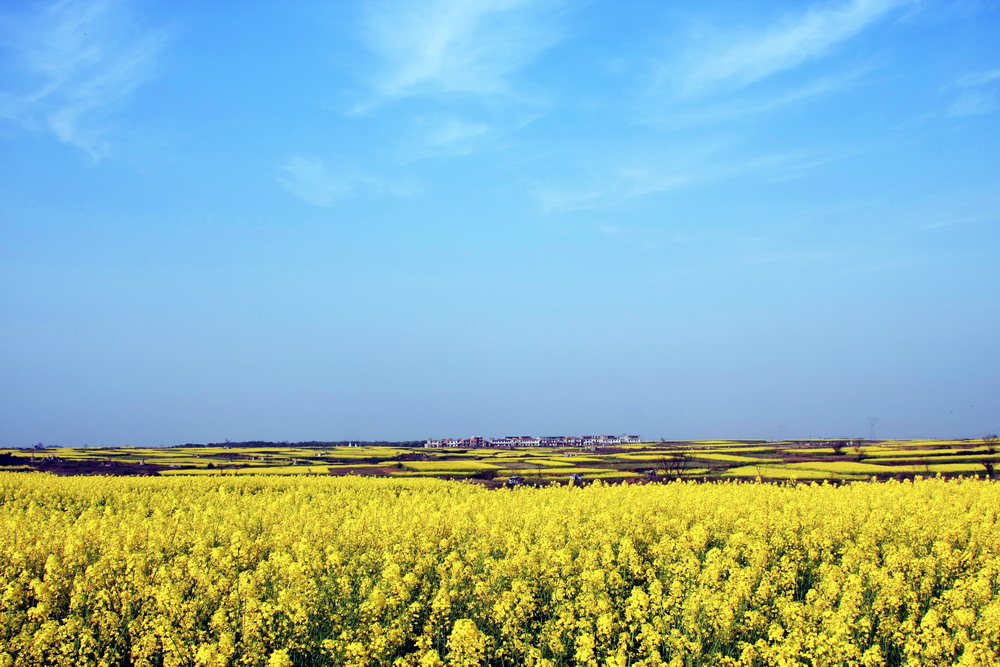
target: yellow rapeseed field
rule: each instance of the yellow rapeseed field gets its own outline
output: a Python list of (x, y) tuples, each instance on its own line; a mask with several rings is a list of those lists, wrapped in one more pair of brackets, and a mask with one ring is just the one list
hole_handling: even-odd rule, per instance
[(490, 491), (473, 485), (425, 479), (224, 477), (150, 478), (59, 478), (40, 474), (0, 473), (0, 666), (353, 665), (1000, 665), (1000, 484), (973, 479), (824, 485), (768, 485), (734, 482), (572, 487)]

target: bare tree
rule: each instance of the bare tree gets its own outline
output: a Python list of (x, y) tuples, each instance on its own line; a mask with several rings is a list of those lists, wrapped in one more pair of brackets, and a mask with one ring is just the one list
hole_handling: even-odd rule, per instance
[(681, 477), (685, 467), (683, 454), (679, 452), (671, 452), (659, 458), (657, 462), (658, 469), (668, 478)]
[(833, 450), (834, 454), (839, 455), (843, 453), (844, 448), (848, 443), (844, 441), (835, 440), (830, 442), (830, 445)]
[(996, 434), (988, 434), (982, 437), (983, 444), (988, 454), (994, 454), (996, 451), (1000, 440)]
[(992, 460), (986, 459), (980, 462), (983, 467), (986, 473), (986, 478), (991, 480), (994, 474), (995, 464)]

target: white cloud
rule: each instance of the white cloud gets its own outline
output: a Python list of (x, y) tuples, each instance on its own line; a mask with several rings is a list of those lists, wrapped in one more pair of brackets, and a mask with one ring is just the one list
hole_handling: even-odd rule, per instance
[(401, 151), (400, 161), (404, 163), (413, 162), (427, 158), (468, 156), (485, 151), (504, 151), (517, 143), (511, 136), (540, 117), (539, 113), (524, 113), (507, 109), (480, 113), (481, 119), (473, 112), (461, 115), (439, 115), (412, 119), (412, 130), (408, 136), (407, 145)]
[(432, 125), (424, 137), (424, 142), (427, 153), (438, 155), (467, 155), (473, 153), (478, 141), (494, 132), (496, 128), (483, 122), (471, 121), (455, 117), (450, 117), (438, 121)]
[(364, 111), (387, 100), (424, 94), (463, 93), (483, 96), (518, 97), (510, 79), (512, 74), (532, 61), (559, 40), (559, 35), (544, 17), (551, 3), (545, 0), (433, 0), (421, 3), (384, 0), (372, 4), (366, 16), (364, 32), (367, 45), (376, 55), (378, 63), (370, 84), (376, 98), (358, 106), (357, 111)]
[(947, 110), (947, 115), (959, 117), (987, 114), (1000, 109), (1000, 68), (995, 69), (968, 73), (958, 78), (950, 88), (956, 88), (961, 91), (958, 97)]
[(992, 213), (981, 213), (958, 217), (944, 218), (923, 224), (917, 228), (921, 230), (933, 230), (946, 228), (974, 223), (987, 222), (995, 222), (1000, 219), (1000, 215)]
[(379, 178), (356, 168), (332, 165), (316, 155), (296, 154), (288, 157), (279, 165), (280, 176), (278, 180), (293, 196), (305, 202), (316, 206), (329, 207), (350, 196), (360, 196), (371, 198), (411, 196), (419, 191), (418, 187), (410, 181)]
[(988, 84), (993, 82), (1000, 81), (1000, 68), (978, 72), (973, 72), (965, 74), (956, 81), (955, 85), (961, 87), (980, 86)]
[(951, 104), (947, 111), (947, 115), (952, 116), (967, 116), (980, 115), (990, 113), (1000, 108), (1000, 98), (992, 91), (985, 92), (973, 92), (962, 95)]
[(1000, 183), (994, 183), (984, 186), (972, 186), (947, 193), (943, 195), (938, 194), (915, 201), (902, 210), (898, 216), (899, 220), (905, 220), (907, 225), (921, 231), (940, 230), (969, 225), (1000, 223)]
[(573, 211), (597, 209), (619, 206), (631, 200), (658, 195), (703, 184), (722, 182), (738, 178), (752, 178), (771, 183), (801, 178), (809, 171), (842, 156), (805, 151), (786, 152), (739, 160), (721, 154), (721, 149), (715, 147), (686, 161), (667, 166), (620, 169), (603, 175), (584, 187), (558, 187), (548, 186), (535, 191), (536, 200), (542, 213), (565, 213)]
[(736, 90), (830, 54), (835, 48), (886, 18), (893, 10), (912, 4), (917, 0), (851, 0), (831, 5), (815, 6), (796, 15), (787, 16), (776, 24), (750, 34), (725, 35), (707, 44), (699, 44), (676, 60), (665, 64), (659, 74), (660, 84), (670, 82), (675, 90), (683, 96)]
[(806, 103), (813, 99), (843, 92), (860, 85), (864, 69), (856, 69), (847, 72), (820, 78), (789, 90), (768, 96), (746, 95), (735, 98), (727, 95), (722, 101), (707, 104), (699, 103), (688, 105), (683, 104), (651, 109), (643, 121), (668, 129), (679, 129), (692, 126), (716, 124), (748, 117), (764, 116), (794, 105)]
[(308, 203), (318, 206), (328, 206), (351, 194), (355, 188), (354, 183), (343, 175), (335, 173), (318, 157), (306, 155), (292, 155), (279, 166), (283, 174), (278, 180), (291, 194)]
[(510, 136), (537, 118), (551, 100), (545, 91), (522, 80), (523, 70), (564, 37), (555, 20), (556, 9), (566, 0), (432, 0), (416, 3), (406, 0), (373, 0), (365, 5), (360, 31), (362, 42), (373, 58), (361, 66), (364, 87), (349, 115), (368, 115), (396, 102), (412, 99), (408, 113), (393, 109), (399, 129), (394, 158), (397, 163), (409, 163), (430, 158), (469, 156), (484, 151), (504, 150), (514, 143)]
[(144, 29), (137, 24), (124, 0), (61, 0), (38, 8), (33, 14), (7, 15), (2, 28), (5, 44), (14, 55), (8, 71), (11, 88), (4, 90), (0, 116), (26, 127), (50, 131), (61, 141), (85, 151), (95, 160), (105, 157), (110, 150), (109, 129), (115, 112), (143, 84), (152, 78), (157, 61), (167, 41), (166, 31)]

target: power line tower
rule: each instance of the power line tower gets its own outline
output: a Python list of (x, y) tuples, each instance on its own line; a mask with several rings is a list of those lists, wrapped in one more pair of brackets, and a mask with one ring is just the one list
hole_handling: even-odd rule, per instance
[(873, 441), (875, 440), (875, 427), (878, 422), (879, 418), (876, 416), (872, 417), (868, 417), (867, 420), (869, 424), (870, 428), (870, 440)]

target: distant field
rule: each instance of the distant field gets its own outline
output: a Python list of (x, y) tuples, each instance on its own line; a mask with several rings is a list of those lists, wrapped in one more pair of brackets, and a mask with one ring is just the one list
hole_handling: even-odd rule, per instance
[(741, 466), (727, 470), (723, 474), (726, 478), (741, 477), (748, 478), (752, 477), (766, 479), (797, 480), (852, 480), (863, 479), (862, 476), (841, 472), (825, 471), (813, 469), (793, 468), (785, 466), (765, 466)]
[(825, 439), (806, 441), (697, 441), (650, 443), (609, 448), (525, 448), (439, 449), (367, 446), (349, 447), (259, 446), (191, 446), (160, 448), (118, 447), (92, 448), (50, 448), (30, 450), (0, 450), (0, 470), (21, 471), (39, 470), (61, 475), (91, 474), (112, 475), (346, 475), (392, 477), (432, 477), (470, 479), (494, 487), (515, 476), (531, 484), (566, 481), (577, 474), (589, 479), (645, 481), (675, 479), (701, 479), (842, 480), (904, 478), (938, 475), (951, 476), (988, 475), (1000, 462), (1000, 453), (981, 440), (858, 441), (834, 448), (836, 442)]

